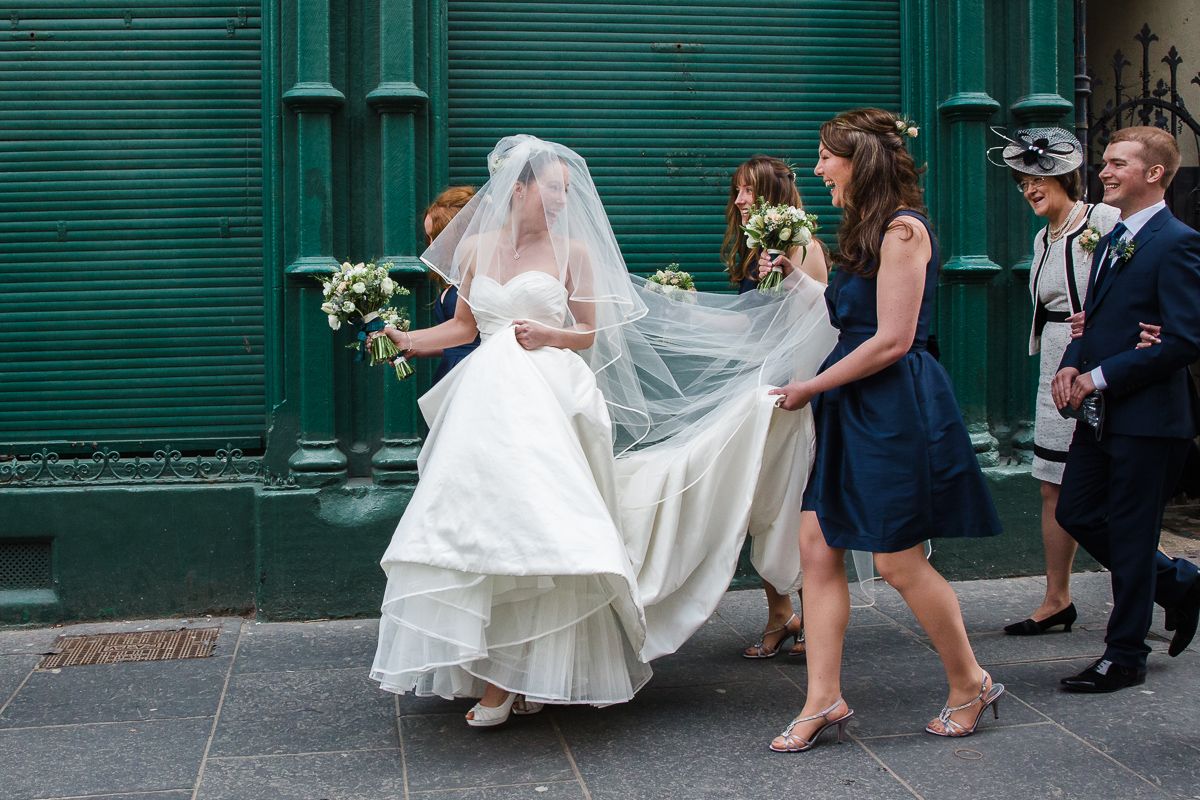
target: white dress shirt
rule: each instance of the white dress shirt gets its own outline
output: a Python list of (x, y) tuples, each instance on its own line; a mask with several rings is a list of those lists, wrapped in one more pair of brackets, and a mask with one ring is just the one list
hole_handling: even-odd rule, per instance
[[(1150, 219), (1163, 209), (1167, 207), (1164, 199), (1121, 220), (1127, 228), (1127, 234), (1121, 239), (1122, 243), (1131, 240)], [(1101, 367), (1097, 366), (1090, 373), (1096, 389), (1102, 391), (1107, 389), (1107, 383), (1104, 377)], [(1115, 243), (1111, 240), (1103, 259), (1107, 259)]]

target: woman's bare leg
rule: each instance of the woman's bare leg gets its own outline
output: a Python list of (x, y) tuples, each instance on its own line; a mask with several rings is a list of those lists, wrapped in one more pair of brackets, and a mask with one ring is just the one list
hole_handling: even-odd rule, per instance
[[(957, 597), (950, 585), (926, 559), (923, 544), (900, 552), (875, 554), (875, 564), (882, 578), (897, 590), (911, 609), (932, 643), (943, 663), (949, 686), (948, 706), (962, 705), (977, 697), (980, 691), (983, 672), (975, 657), (968, 638)], [(973, 705), (951, 715), (952, 719), (969, 728), (978, 714), (978, 705)], [(932, 726), (941, 726), (936, 720)]]
[[(849, 622), (850, 605), (843, 550), (828, 547), (814, 512), (802, 512), (800, 532), (801, 561), (804, 580), (802, 593), (805, 621), (808, 684), (806, 702), (798, 716), (814, 715), (827, 709), (841, 698), (840, 672), (845, 632)], [(825, 723), (822, 719), (795, 726), (792, 732), (793, 737), (806, 740)], [(843, 704), (829, 715), (834, 719), (844, 715), (846, 710)], [(786, 747), (788, 742), (778, 736), (772, 743), (781, 748)]]

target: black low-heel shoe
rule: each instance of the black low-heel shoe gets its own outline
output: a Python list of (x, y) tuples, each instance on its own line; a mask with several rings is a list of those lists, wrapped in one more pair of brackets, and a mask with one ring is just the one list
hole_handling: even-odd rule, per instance
[(1036, 621), (1032, 619), (1026, 619), (1021, 622), (1010, 624), (1003, 629), (1006, 634), (1019, 636), (1030, 636), (1044, 634), (1048, 629), (1062, 624), (1064, 632), (1070, 632), (1073, 625), (1077, 618), (1077, 612), (1073, 602), (1064, 609), (1041, 621)]

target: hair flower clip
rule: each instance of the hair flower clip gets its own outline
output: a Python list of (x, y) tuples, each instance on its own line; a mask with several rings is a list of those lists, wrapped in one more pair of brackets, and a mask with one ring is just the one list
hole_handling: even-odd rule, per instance
[(895, 124), (898, 134), (906, 136), (910, 138), (916, 138), (919, 134), (919, 127), (915, 121), (909, 119), (905, 116), (897, 116), (895, 120)]

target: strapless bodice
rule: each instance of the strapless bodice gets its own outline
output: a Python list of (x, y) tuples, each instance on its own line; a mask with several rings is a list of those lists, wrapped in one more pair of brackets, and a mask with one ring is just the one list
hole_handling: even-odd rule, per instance
[(553, 327), (563, 327), (567, 313), (567, 291), (556, 277), (545, 272), (532, 270), (517, 275), (502, 285), (487, 276), (477, 278), (472, 282), (469, 302), (482, 338), (486, 339), (495, 333), (505, 329), (516, 319), (528, 319)]

